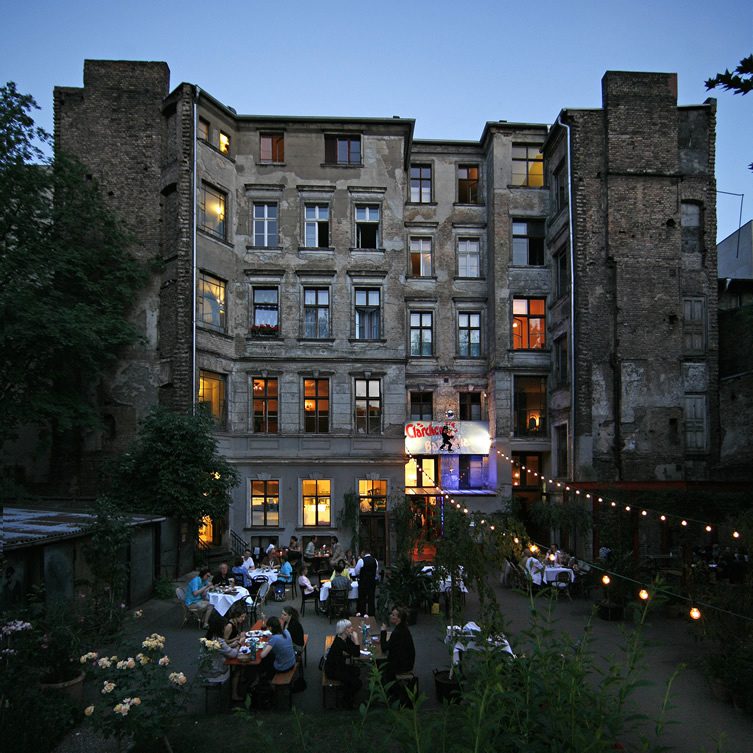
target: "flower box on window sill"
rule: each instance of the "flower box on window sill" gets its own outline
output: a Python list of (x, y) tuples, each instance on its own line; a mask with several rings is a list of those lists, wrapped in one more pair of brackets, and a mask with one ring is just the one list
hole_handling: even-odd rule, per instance
[(279, 337), (279, 326), (271, 325), (254, 325), (250, 327), (250, 335), (255, 338), (275, 338)]

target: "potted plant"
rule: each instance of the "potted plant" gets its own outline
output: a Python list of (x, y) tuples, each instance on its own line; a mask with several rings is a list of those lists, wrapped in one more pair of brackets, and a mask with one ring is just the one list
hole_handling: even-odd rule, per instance
[(388, 567), (385, 579), (380, 588), (378, 610), (385, 618), (390, 609), (396, 605), (405, 607), (408, 611), (408, 624), (415, 624), (419, 606), (430, 598), (432, 586), (432, 579), (423, 573), (421, 566), (413, 563), (409, 557), (401, 556), (393, 564)]
[(263, 338), (276, 338), (279, 333), (279, 329), (278, 325), (268, 324), (255, 324), (250, 326), (250, 333), (252, 337)]

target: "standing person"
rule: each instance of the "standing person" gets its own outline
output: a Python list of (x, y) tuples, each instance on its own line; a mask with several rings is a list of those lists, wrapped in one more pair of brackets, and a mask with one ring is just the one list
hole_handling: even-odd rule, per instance
[(387, 635), (387, 627), (383, 624), (381, 625), (380, 642), (382, 651), (388, 658), (382, 670), (384, 682), (393, 682), (397, 675), (411, 673), (415, 662), (415, 649), (412, 637), (407, 624), (407, 611), (400, 607), (394, 607), (390, 614), (390, 623), (392, 627), (392, 632), (388, 640)]
[(364, 614), (375, 614), (375, 601), (376, 579), (378, 568), (378, 562), (366, 549), (356, 564), (355, 569), (355, 573), (359, 580), (358, 611)]
[(543, 563), (535, 557), (533, 553), (529, 551), (529, 556), (525, 561), (524, 566), (534, 586), (538, 587), (542, 586), (545, 567)]
[(344, 703), (347, 708), (357, 708), (356, 696), (362, 685), (358, 666), (346, 662), (347, 657), (360, 657), (360, 651), (359, 636), (349, 619), (342, 619), (336, 623), (336, 635), (326, 656), (324, 670), (328, 679), (340, 681), (344, 687)]
[(211, 573), (209, 567), (204, 567), (199, 570), (199, 574), (188, 582), (185, 595), (185, 603), (189, 611), (201, 614), (202, 626), (204, 629), (208, 629), (209, 619), (213, 609), (212, 604), (204, 597), (211, 586)]

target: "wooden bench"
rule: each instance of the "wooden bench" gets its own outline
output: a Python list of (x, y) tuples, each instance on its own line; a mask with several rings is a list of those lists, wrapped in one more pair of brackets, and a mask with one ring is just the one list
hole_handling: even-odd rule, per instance
[[(322, 705), (323, 709), (332, 708), (337, 708), (340, 697), (342, 685), (341, 681), (328, 678), (325, 671), (322, 671)], [(330, 699), (334, 697), (334, 706), (328, 706), (328, 699)]]
[(300, 670), (298, 661), (292, 668), (285, 672), (277, 672), (270, 682), (275, 694), (276, 707), (280, 708), (280, 698), (286, 697), (288, 710), (292, 708), (292, 684), (297, 674)]

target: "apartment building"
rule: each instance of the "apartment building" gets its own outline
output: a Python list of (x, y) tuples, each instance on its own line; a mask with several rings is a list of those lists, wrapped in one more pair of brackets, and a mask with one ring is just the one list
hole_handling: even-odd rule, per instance
[(409, 118), (325, 118), (240, 115), (191, 83), (169, 90), (169, 71), (165, 63), (85, 61), (83, 88), (55, 89), (55, 144), (81, 156), (138, 236), (140, 253), (163, 264), (133, 308), (148, 345), (128, 354), (102, 395), (110, 432), (90, 439), (93, 456), (125, 447), (146, 407), (159, 402), (183, 410), (202, 403), (215, 417), (221, 450), (243, 477), (226, 521), (213, 521), (215, 539), (232, 530), (250, 543), (345, 534), (338, 522), (346, 497), (359, 503), (361, 536), (379, 557), (389, 556), (391, 502), (409, 494), (429, 542), (441, 531), (442, 491), (483, 512), (501, 509), (513, 497), (559, 499), (553, 480), (657, 482), (708, 477), (718, 455), (714, 146), (714, 104), (678, 107), (674, 74), (606, 73), (602, 109), (561, 111), (554, 124), (487, 122), (478, 141), (417, 140)]

